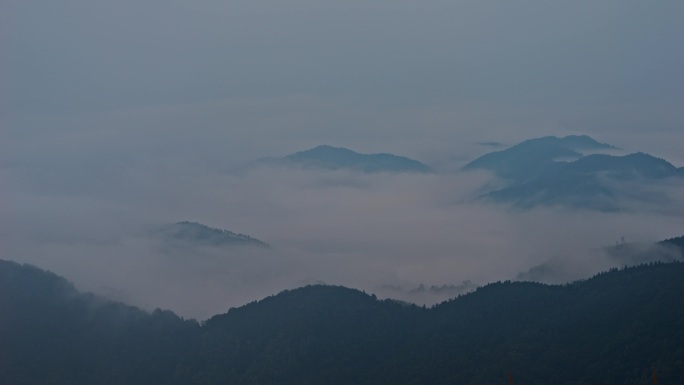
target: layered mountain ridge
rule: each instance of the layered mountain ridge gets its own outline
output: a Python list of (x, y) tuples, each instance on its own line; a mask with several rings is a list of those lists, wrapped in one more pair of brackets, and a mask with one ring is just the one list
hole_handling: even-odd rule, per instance
[(674, 384), (684, 376), (684, 339), (683, 324), (684, 263), (652, 264), (607, 272), (569, 285), (554, 286), (525, 282), (497, 282), (428, 309), (384, 300), (350, 288), (318, 285), (289, 290), (216, 316), (203, 323), (181, 319), (170, 312), (157, 310), (152, 313), (78, 292), (62, 278), (28, 265), (0, 260), (0, 383), (67, 384), (71, 383), (170, 384), (256, 383), (265, 384), (358, 384), (391, 383), (401, 384), (502, 383), (510, 372), (521, 384), (619, 383), (640, 385), (649, 379), (653, 368), (657, 369), (662, 384)]
[[(507, 182), (506, 187), (484, 194), (483, 198), (497, 202), (509, 203), (516, 207), (527, 208), (542, 205), (555, 205), (604, 211), (618, 211), (635, 204), (666, 204), (668, 197), (656, 190), (651, 189), (650, 183), (671, 180), (684, 181), (684, 169), (676, 167), (665, 160), (642, 152), (620, 155), (603, 154), (594, 152), (616, 150), (613, 146), (596, 141), (587, 136), (569, 136), (564, 138), (548, 137), (528, 140), (504, 150), (486, 154), (466, 165), (465, 170), (483, 169), (490, 171)], [(581, 151), (591, 152), (585, 156)]]
[(164, 225), (155, 228), (152, 234), (170, 242), (182, 243), (197, 246), (249, 246), (268, 247), (268, 244), (260, 240), (244, 234), (232, 232), (228, 230), (211, 227), (200, 223), (188, 221), (182, 221), (176, 223)]
[(388, 172), (393, 173), (427, 173), (431, 171), (430, 167), (416, 160), (401, 156), (386, 153), (368, 154), (362, 154), (346, 148), (320, 145), (311, 149), (294, 153), (281, 158), (269, 159), (265, 161), (271, 165), (329, 170), (347, 170), (366, 173)]

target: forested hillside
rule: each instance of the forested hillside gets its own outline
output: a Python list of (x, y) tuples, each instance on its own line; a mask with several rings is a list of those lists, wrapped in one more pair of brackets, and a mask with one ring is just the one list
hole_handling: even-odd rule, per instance
[(30, 266), (1, 261), (0, 274), (0, 384), (438, 384), (505, 384), (510, 373), (517, 384), (649, 384), (653, 368), (657, 371), (660, 384), (681, 384), (684, 377), (684, 263), (652, 264), (607, 272), (587, 280), (560, 286), (521, 282), (495, 282), (474, 292), (430, 308), (410, 306), (343, 287), (315, 285), (287, 291), (216, 316), (200, 324), (191, 320), (184, 320), (167, 311), (148, 312), (76, 291), (67, 281), (55, 275)]

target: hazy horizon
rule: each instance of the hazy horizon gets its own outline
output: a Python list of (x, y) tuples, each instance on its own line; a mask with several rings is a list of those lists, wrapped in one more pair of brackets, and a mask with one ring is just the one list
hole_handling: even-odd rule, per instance
[[(580, 277), (611, 265), (599, 249), (623, 238), (630, 242), (650, 242), (684, 234), (684, 190), (679, 182), (655, 187), (673, 199), (669, 206), (638, 205), (616, 214), (546, 206), (523, 212), (475, 201), (484, 185), (501, 183), (485, 172), (462, 173), (463, 164), (497, 148), (481, 144), (495, 141), (505, 147), (533, 137), (586, 134), (630, 152), (643, 151), (683, 168), (684, 88), (684, 50), (679, 49), (684, 32), (684, 2), (671, 0), (654, 3), (627, 0), (552, 2), (538, 0), (444, 1), (317, 2), (300, 0), (284, 3), (257, 1), (171, 3), (155, 0), (97, 3), (81, 0), (58, 2), (5, 0), (0, 11), (0, 231), (0, 258), (31, 263), (65, 276), (82, 288), (148, 308), (165, 307), (185, 316), (205, 317), (294, 286), (321, 281), (372, 291), (391, 286), (446, 285), (509, 279), (547, 260), (574, 259), (568, 275)], [(362, 153), (390, 153), (410, 157), (435, 167), (439, 172), (431, 175), (367, 174), (259, 167), (240, 169), (260, 157), (281, 156), (322, 144), (346, 147)], [(169, 250), (140, 234), (141, 227), (189, 220), (253, 236), (272, 245), (270, 250), (241, 250), (233, 252)]]

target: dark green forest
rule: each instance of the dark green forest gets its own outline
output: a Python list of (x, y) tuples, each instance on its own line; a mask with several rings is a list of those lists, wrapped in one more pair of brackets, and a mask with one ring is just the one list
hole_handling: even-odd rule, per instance
[(560, 286), (523, 282), (498, 282), (430, 308), (408, 305), (343, 287), (318, 285), (289, 290), (200, 322), (183, 319), (168, 311), (157, 310), (152, 313), (77, 291), (67, 280), (32, 266), (0, 260), (0, 384), (30, 384), (507, 384), (509, 374), (517, 384), (650, 384), (654, 369), (661, 385), (684, 383), (684, 263), (656, 263), (606, 272), (586, 280)]

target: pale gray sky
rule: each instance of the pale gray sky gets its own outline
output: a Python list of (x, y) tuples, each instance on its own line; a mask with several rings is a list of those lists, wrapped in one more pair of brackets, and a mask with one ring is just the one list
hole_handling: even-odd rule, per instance
[[(2, 125), (10, 137), (69, 130), (144, 131), (158, 137), (169, 131), (185, 145), (204, 145), (185, 141), (188, 136), (237, 142), (249, 138), (296, 141), (279, 149), (284, 153), (306, 140), (338, 142), (380, 147), (389, 136), (428, 137), (461, 133), (464, 141), (481, 128), (516, 128), (515, 141), (526, 138), (525, 127), (613, 136), (635, 132), (681, 131), (683, 119), (684, 77), (684, 49), (680, 48), (684, 32), (684, 4), (678, 0), (647, 2), (634, 0), (576, 1), (523, 0), (391, 1), (196, 1), (192, 3), (156, 0), (101, 2), (83, 0), (47, 1), (3, 0), (1, 13)], [(445, 113), (452, 110), (495, 117), (478, 124)], [(439, 113), (403, 125), (402, 111), (432, 112), (441, 108)], [(268, 153), (272, 144), (251, 148), (249, 152)]]

